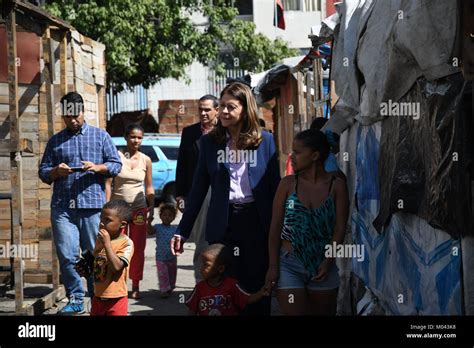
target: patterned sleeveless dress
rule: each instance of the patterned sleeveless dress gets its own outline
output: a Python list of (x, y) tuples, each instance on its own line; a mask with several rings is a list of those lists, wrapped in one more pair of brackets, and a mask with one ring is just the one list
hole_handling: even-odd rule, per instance
[(295, 190), (287, 199), (285, 203), (285, 213), (281, 238), (291, 242), (296, 256), (302, 263), (308, 272), (314, 275), (317, 274), (319, 266), (324, 259), (325, 246), (331, 243), (334, 231), (336, 214), (335, 211), (335, 202), (333, 197), (330, 193), (335, 176), (331, 178), (327, 197), (320, 207), (310, 209), (304, 206), (297, 196), (298, 178), (295, 174), (296, 185)]

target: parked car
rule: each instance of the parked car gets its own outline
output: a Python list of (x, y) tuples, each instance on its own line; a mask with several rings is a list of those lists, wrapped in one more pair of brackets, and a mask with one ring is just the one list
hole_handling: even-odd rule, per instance
[[(153, 186), (155, 190), (155, 205), (158, 205), (162, 202), (171, 203), (175, 203), (175, 190), (176, 170), (178, 154), (181, 137), (177, 134), (165, 134), (145, 133), (143, 141), (141, 145), (141, 151), (152, 159), (152, 176)], [(126, 150), (126, 141), (124, 137), (112, 137), (113, 142), (118, 150)]]

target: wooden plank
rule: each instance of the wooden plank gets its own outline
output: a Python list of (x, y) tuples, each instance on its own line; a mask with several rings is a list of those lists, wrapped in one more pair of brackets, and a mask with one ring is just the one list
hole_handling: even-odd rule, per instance
[[(28, 101), (28, 104), (20, 102), (19, 105), (21, 107), (25, 108), (25, 110), (28, 105), (38, 105), (38, 98), (36, 97), (37, 98), (32, 98), (32, 99)], [(0, 95), (0, 104), (4, 104), (8, 105), (9, 101), (9, 99), (8, 95)], [(21, 91), (20, 93), (20, 99), (21, 97)]]
[[(323, 81), (323, 68), (321, 59), (317, 59), (318, 82), (319, 85), (320, 97), (321, 100), (325, 98), (324, 96)], [(322, 116), (320, 117), (324, 117), (324, 104), (322, 104), (319, 108), (319, 114)]]
[(61, 95), (63, 96), (68, 93), (67, 92), (68, 88), (67, 81), (67, 37), (68, 36), (64, 35), (61, 40), (60, 43), (60, 87)]
[(10, 139), (0, 139), (0, 156), (7, 155), (9, 156), (10, 155), (10, 151), (11, 145)]
[[(304, 84), (303, 77), (304, 79), (303, 73), (299, 71), (298, 73), (297, 71), (297, 81), (298, 99), (297, 97), (298, 103), (298, 111), (297, 118), (299, 119), (303, 118), (306, 111), (305, 98), (304, 91), (303, 86), (304, 88)], [(288, 133), (291, 137), (293, 135), (295, 130), (295, 126), (293, 124), (292, 126), (292, 130)], [(288, 144), (291, 144), (292, 140), (291, 141), (290, 139)]]
[[(319, 88), (320, 87), (319, 80), (321, 77), (321, 75), (318, 69), (319, 66), (317, 62), (319, 60), (316, 58), (312, 60), (313, 76), (313, 84), (315, 101), (319, 101), (323, 98), (321, 96), (322, 94)], [(319, 107), (315, 107), (315, 116), (317, 117), (321, 117), (324, 115), (318, 111), (321, 109)]]
[[(54, 306), (57, 302), (61, 300), (66, 296), (66, 292), (63, 285), (55, 289), (47, 295), (36, 301), (32, 304), (26, 307), (21, 315), (26, 315), (33, 316), (40, 315), (46, 311)], [(44, 281), (40, 283), (45, 283), (49, 282), (48, 280), (48, 276), (44, 274)], [(24, 277), (28, 279), (29, 275), (27, 275)]]
[(73, 29), (70, 33), (71, 33), (71, 39), (73, 39), (79, 43), (80, 41), (81, 43), (81, 36), (79, 32), (77, 30)]
[(331, 106), (331, 110), (334, 107), (337, 102), (339, 98), (339, 97), (336, 93), (336, 88), (335, 81), (333, 80), (331, 80), (330, 83), (331, 88), (330, 89)]
[(106, 82), (105, 77), (100, 76), (96, 76), (94, 78), (95, 80), (95, 84), (102, 86), (106, 86), (105, 85)]
[[(95, 95), (97, 92), (97, 86), (96, 88), (95, 84), (85, 84), (85, 91), (86, 93)], [(87, 104), (86, 102), (86, 107), (88, 107), (91, 103), (90, 99)]]
[(54, 105), (52, 96), (53, 94), (53, 88), (51, 76), (51, 60), (49, 43), (50, 41), (50, 30), (48, 27), (45, 32), (45, 36), (43, 39), (43, 57), (45, 64), (43, 71), (44, 82), (45, 86), (45, 96), (46, 112), (48, 124), (48, 134), (51, 138), (54, 134), (54, 120), (53, 115)]
[[(38, 111), (38, 105), (26, 105), (26, 106), (23, 104), (21, 109), (19, 109), (19, 114), (21, 115), (24, 113), (22, 112), (33, 113), (37, 113)], [(8, 112), (9, 110), (9, 106), (4, 104), (0, 104), (0, 112)]]
[(78, 78), (74, 78), (75, 88), (76, 92), (80, 93), (81, 95), (84, 94), (84, 83), (82, 79)]
[(95, 82), (93, 74), (92, 69), (84, 68), (83, 71), (83, 76), (84, 82), (88, 84), (93, 85), (95, 84)]
[(104, 86), (97, 86), (98, 92), (98, 104), (97, 108), (98, 108), (99, 128), (104, 129), (106, 128), (106, 121), (105, 106), (106, 100), (105, 102), (106, 95)]
[(33, 32), (40, 36), (43, 34), (44, 28), (44, 24), (38, 22), (26, 15), (20, 14), (17, 18), (17, 24), (24, 28), (28, 28), (28, 31)]
[(74, 30), (74, 28), (68, 23), (58, 18), (53, 16), (44, 10), (34, 5), (27, 2), (19, 1), (15, 1), (15, 7), (16, 7), (22, 10), (22, 12), (27, 12), (30, 16), (35, 17), (39, 19), (46, 20), (49, 24), (49, 25), (53, 24), (58, 27), (63, 29)]
[[(11, 11), (6, 19), (7, 47), (8, 66), (9, 104), (11, 152), (15, 152), (15, 156), (11, 156), (11, 181), (13, 204), (13, 223), (14, 243), (18, 245), (22, 244), (23, 200), (22, 173), (22, 162), (20, 150), (19, 110), (18, 99), (18, 70), (16, 62), (17, 53), (16, 30), (16, 11)], [(15, 294), (15, 309), (16, 313), (20, 313), (23, 309), (23, 263), (20, 254), (14, 260)]]
[(299, 131), (301, 131), (307, 128), (307, 124), (309, 119), (311, 118), (313, 106), (312, 101), (312, 92), (311, 94), (312, 86), (312, 81), (309, 72), (307, 72), (306, 75), (306, 79), (305, 83), (306, 87), (306, 112), (303, 118), (300, 118), (300, 122), (299, 124), (300, 126)]

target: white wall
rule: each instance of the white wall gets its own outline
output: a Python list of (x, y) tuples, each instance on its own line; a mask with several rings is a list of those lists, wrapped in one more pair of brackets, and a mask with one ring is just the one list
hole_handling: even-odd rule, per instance
[(279, 37), (286, 41), (291, 48), (307, 48), (311, 47), (311, 42), (308, 36), (311, 31), (311, 27), (320, 23), (321, 21), (321, 12), (319, 11), (314, 12), (292, 11), (285, 10), (284, 13), (286, 27), (285, 31), (273, 25), (275, 8), (274, 6), (275, 2), (274, 0), (253, 0), (253, 20), (257, 28), (257, 32), (262, 33), (272, 40)]
[(191, 99), (198, 99), (207, 93), (209, 82), (208, 77), (209, 75), (208, 68), (197, 62), (195, 62), (186, 69), (186, 73), (190, 80), (190, 84), (188, 86), (184, 79), (177, 80), (172, 78), (168, 78), (164, 79), (157, 84), (148, 89), (148, 104), (151, 109), (156, 111), (159, 99), (160, 100)]
[[(282, 30), (273, 26), (275, 7), (274, 8), (275, 0), (253, 0), (253, 16), (241, 16), (247, 19), (252, 19), (256, 26), (256, 30), (271, 39), (279, 37), (286, 41), (293, 48), (307, 48), (311, 47), (311, 42), (308, 36), (311, 32), (311, 27), (321, 23), (321, 12), (287, 11), (284, 12), (285, 17), (286, 29)], [(170, 78), (163, 80), (148, 90), (148, 104), (154, 115), (158, 107), (158, 100), (193, 99), (198, 99), (205, 94), (210, 93), (208, 76), (210, 70), (199, 63), (195, 62), (186, 70), (191, 82), (188, 86), (183, 80), (178, 80)], [(191, 17), (194, 23), (198, 24), (202, 24), (206, 22), (206, 18), (199, 14), (193, 14)], [(320, 1), (324, 4), (325, 0)]]

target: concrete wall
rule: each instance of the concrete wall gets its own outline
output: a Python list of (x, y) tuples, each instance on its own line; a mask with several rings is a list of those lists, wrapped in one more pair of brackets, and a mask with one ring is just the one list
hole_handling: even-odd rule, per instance
[(152, 87), (148, 91), (148, 104), (154, 113), (158, 106), (158, 101), (165, 100), (197, 99), (208, 93), (209, 77), (209, 69), (198, 62), (195, 62), (186, 69), (186, 74), (190, 80), (188, 85), (184, 79), (177, 80), (172, 78), (164, 79)]
[(285, 30), (280, 29), (273, 25), (274, 15), (275, 9), (274, 4), (274, 0), (259, 0), (253, 2), (253, 20), (257, 27), (257, 31), (265, 35), (271, 39), (275, 39), (278, 37), (288, 42), (289, 46), (293, 48), (311, 48), (311, 42), (308, 38), (312, 26), (320, 24), (322, 15), (320, 11), (310, 12), (284, 10), (284, 15), (286, 26)]

